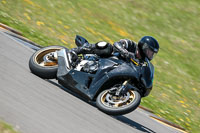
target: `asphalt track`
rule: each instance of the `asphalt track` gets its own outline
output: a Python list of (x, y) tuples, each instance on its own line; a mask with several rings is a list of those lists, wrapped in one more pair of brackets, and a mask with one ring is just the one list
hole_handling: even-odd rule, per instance
[(114, 117), (107, 115), (98, 110), (95, 106), (84, 101), (59, 87), (54, 81), (49, 82), (38, 77), (31, 73), (28, 66), (28, 62), (30, 57), (35, 51), (22, 44), (6, 34), (0, 31), (0, 119), (9, 123), (21, 133), (137, 133), (141, 132), (154, 133), (176, 133), (181, 131), (160, 123), (150, 117), (151, 114), (141, 109), (138, 109), (126, 115)]

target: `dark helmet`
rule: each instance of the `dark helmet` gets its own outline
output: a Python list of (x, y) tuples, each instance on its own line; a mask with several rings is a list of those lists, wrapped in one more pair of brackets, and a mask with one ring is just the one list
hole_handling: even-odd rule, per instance
[(138, 41), (138, 46), (140, 53), (143, 58), (147, 57), (149, 60), (152, 60), (154, 56), (158, 53), (159, 49), (159, 44), (156, 39), (150, 36), (144, 36), (144, 38), (143, 36), (139, 42)]

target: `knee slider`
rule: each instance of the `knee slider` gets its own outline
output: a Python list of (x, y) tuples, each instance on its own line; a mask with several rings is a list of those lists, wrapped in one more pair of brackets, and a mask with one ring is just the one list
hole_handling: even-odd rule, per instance
[(103, 41), (102, 42), (98, 42), (95, 44), (97, 49), (105, 49), (108, 45), (108, 43)]

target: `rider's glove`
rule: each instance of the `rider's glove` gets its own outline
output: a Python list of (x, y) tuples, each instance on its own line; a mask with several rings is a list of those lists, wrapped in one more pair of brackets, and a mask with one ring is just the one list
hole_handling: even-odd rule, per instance
[(125, 49), (121, 49), (120, 53), (122, 57), (128, 59), (136, 57), (135, 56), (135, 54), (131, 52), (129, 52)]
[(139, 60), (135, 58), (135, 54), (131, 52), (125, 51), (124, 50), (122, 54), (121, 52), (121, 56), (130, 61), (131, 59), (135, 64), (140, 65), (140, 64)]

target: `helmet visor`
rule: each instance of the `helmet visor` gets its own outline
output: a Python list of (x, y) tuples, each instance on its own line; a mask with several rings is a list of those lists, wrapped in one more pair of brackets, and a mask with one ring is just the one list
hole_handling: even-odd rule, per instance
[(148, 59), (151, 60), (153, 59), (156, 54), (151, 48), (146, 48), (145, 51), (145, 53)]

